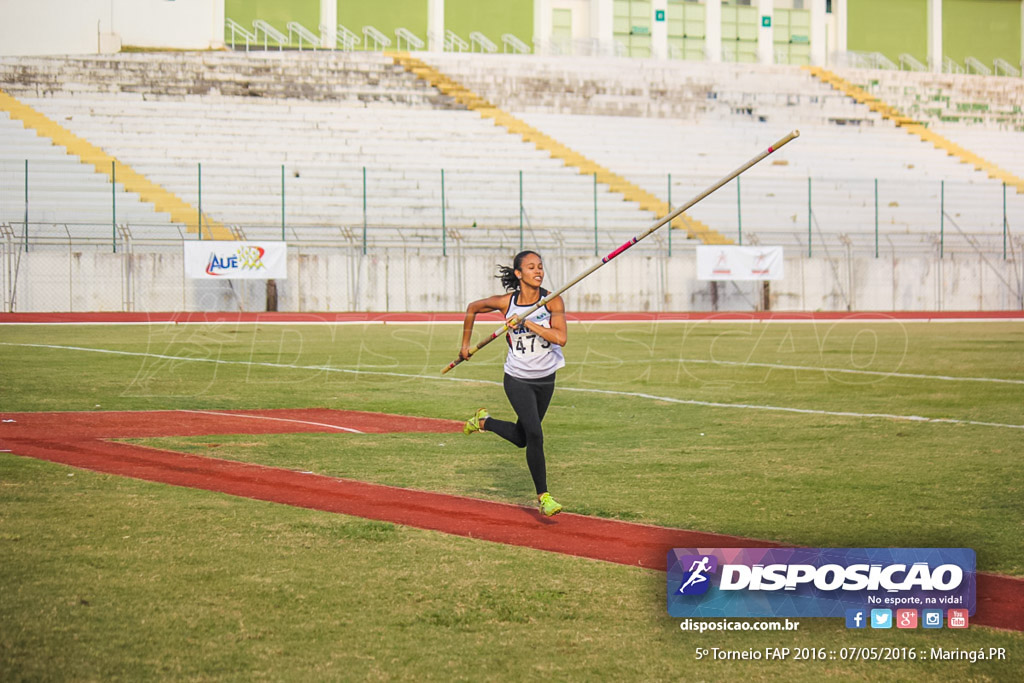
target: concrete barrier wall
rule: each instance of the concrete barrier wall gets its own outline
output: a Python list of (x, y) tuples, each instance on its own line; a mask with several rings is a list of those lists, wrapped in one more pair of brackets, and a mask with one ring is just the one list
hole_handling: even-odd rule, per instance
[[(1021, 310), (1023, 265), (995, 254), (957, 254), (945, 256), (842, 255), (838, 257), (789, 255), (785, 261), (785, 278), (770, 284), (770, 309), (784, 311), (904, 310)], [(4, 311), (18, 311), (266, 311), (266, 282), (257, 280), (206, 281), (185, 279), (182, 254), (176, 251), (124, 254), (89, 251), (19, 251), (8, 243), (2, 256)], [(440, 256), (395, 250), (363, 256), (358, 250), (291, 248), (288, 260), (289, 278), (277, 282), (278, 311), (363, 311), (422, 312), (463, 310), (469, 301), (502, 291), (495, 277), (498, 264), (509, 264), (512, 255), (501, 252)], [(762, 283), (705, 282), (696, 280), (696, 261), (692, 250), (681, 250), (675, 256), (626, 255), (597, 271), (566, 294), (569, 310), (598, 312), (756, 310), (761, 307)], [(555, 289), (596, 263), (594, 257), (553, 255), (545, 256), (546, 284)]]

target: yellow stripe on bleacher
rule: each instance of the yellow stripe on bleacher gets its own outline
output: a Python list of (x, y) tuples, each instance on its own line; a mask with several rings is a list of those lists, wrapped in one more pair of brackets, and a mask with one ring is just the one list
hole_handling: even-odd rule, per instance
[(878, 113), (885, 119), (890, 120), (898, 127), (956, 158), (962, 163), (970, 164), (977, 170), (984, 172), (990, 177), (1016, 189), (1017, 194), (1024, 194), (1024, 180), (975, 154), (935, 132), (928, 129), (926, 125), (902, 114), (895, 108), (832, 72), (821, 67), (803, 66), (811, 75)]
[[(139, 195), (140, 199), (153, 205), (157, 211), (169, 214), (173, 222), (187, 225), (187, 232), (199, 234), (199, 218), (197, 209), (161, 186), (154, 183), (128, 166), (89, 142), (77, 136), (44, 115), (1, 90), (0, 91), (0, 111), (4, 111), (40, 136), (48, 139), (55, 145), (62, 147), (85, 163), (90, 165), (113, 181), (113, 175), (126, 191)], [(203, 214), (202, 239), (232, 240), (236, 238), (231, 229)]]
[[(622, 195), (626, 201), (636, 202), (641, 209), (651, 212), (660, 217), (670, 213), (669, 205), (651, 193), (575, 151), (486, 100), (433, 67), (407, 53), (388, 53), (394, 62), (469, 109), (494, 122), (566, 164), (577, 169), (579, 173), (590, 176), (596, 175), (598, 182), (608, 186), (610, 190)], [(700, 221), (684, 213), (672, 221), (673, 228), (686, 230), (689, 237), (697, 239), (706, 244), (732, 244), (731, 240)]]

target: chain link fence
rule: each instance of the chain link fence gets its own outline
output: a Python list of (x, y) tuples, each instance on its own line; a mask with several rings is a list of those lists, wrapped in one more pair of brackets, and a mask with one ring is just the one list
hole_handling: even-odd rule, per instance
[[(587, 177), (437, 168), (338, 168), (323, 164), (232, 165), (195, 163), (147, 169), (209, 220), (223, 222), (240, 240), (287, 240), (291, 249), (290, 279), (303, 282), (302, 293), (294, 283), (278, 283), (281, 304), (303, 310), (322, 305), (332, 310), (370, 310), (382, 305), (460, 309), (466, 300), (435, 293), (421, 299), (393, 296), (395, 290), (430, 286), (412, 281), (411, 259), (440, 265), (453, 258), (464, 266), (444, 269), (476, 272), (483, 285), (490, 284), (488, 272), (523, 248), (538, 249), (556, 270), (608, 253), (648, 227), (654, 218)], [(790, 271), (800, 259), (820, 281), (783, 286), (775, 284), (773, 297), (743, 296), (731, 305), (827, 308), (1021, 308), (1022, 238), (1011, 228), (1024, 222), (1024, 198), (998, 183), (773, 177), (740, 177), (694, 207), (689, 213), (739, 244), (784, 246)], [(263, 292), (255, 285), (227, 284), (222, 292), (198, 301), (179, 272), (182, 241), (199, 239), (193, 225), (174, 221), (122, 187), (69, 158), (0, 160), (0, 232), (4, 310), (168, 310), (220, 305), (264, 310)], [(729, 305), (729, 299), (706, 300), (695, 284), (680, 285), (667, 275), (663, 287), (647, 288), (641, 276), (605, 284), (587, 301), (621, 310), (674, 310)], [(629, 258), (657, 272), (684, 272), (694, 244), (682, 230), (665, 229), (636, 245)], [(671, 204), (687, 200), (715, 181), (711, 178), (649, 175), (632, 180)], [(374, 279), (361, 263), (394, 266), (403, 274), (389, 276), (379, 285), (391, 294), (371, 296), (351, 282)], [(323, 268), (345, 271), (347, 296), (327, 296), (334, 277)], [(877, 287), (867, 281), (885, 270), (907, 274), (887, 276)], [(473, 287), (448, 283), (454, 293), (468, 294)], [(99, 254), (121, 255), (121, 259), (96, 259)], [(889, 294), (865, 294), (888, 286)], [(648, 300), (638, 299), (634, 292), (647, 292)]]

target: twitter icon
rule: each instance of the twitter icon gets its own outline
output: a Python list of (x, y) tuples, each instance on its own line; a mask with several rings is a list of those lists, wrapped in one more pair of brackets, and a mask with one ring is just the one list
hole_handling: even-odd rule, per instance
[(877, 629), (888, 629), (892, 628), (892, 611), (889, 609), (871, 609), (871, 627)]

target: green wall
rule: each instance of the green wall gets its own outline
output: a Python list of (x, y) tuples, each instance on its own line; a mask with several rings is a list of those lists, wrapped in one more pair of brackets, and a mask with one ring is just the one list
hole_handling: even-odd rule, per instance
[[(961, 63), (966, 56), (974, 56), (990, 67), (994, 58), (1000, 57), (1015, 65), (1021, 61), (1021, 0), (943, 0), (943, 45), (945, 55)], [(927, 0), (852, 0), (848, 7), (848, 48), (855, 51), (880, 52), (896, 63), (901, 53), (908, 53), (927, 63)], [(512, 33), (529, 45), (533, 37), (533, 0), (445, 0), (445, 25), (468, 42), (470, 31), (480, 31), (501, 48), (501, 34)], [(395, 28), (405, 27), (427, 42), (428, 0), (337, 0), (338, 22), (362, 37), (363, 25), (373, 25), (393, 40), (392, 47), (396, 47)], [(296, 21), (318, 34), (320, 0), (225, 0), (225, 15), (251, 30), (253, 19), (263, 19), (283, 32), (288, 21)]]
[(1021, 4), (1019, 0), (943, 0), (943, 53), (962, 65), (964, 57), (973, 56), (991, 68), (993, 59), (999, 57), (1017, 66), (1021, 58)]
[[(470, 32), (479, 31), (489, 38), (501, 49), (501, 34), (512, 33), (528, 44), (533, 42), (533, 0), (445, 0), (445, 25), (468, 42)], [(428, 43), (428, 0), (377, 0), (373, 3), (362, 0), (337, 0), (337, 14), (338, 22), (362, 38), (362, 26), (372, 25), (392, 40), (392, 48), (398, 47), (394, 30), (403, 26)], [(297, 21), (318, 34), (320, 0), (225, 0), (225, 15), (249, 29), (254, 19), (263, 19), (285, 33), (287, 21)]]
[(397, 49), (397, 40), (394, 33), (396, 28), (404, 27), (416, 35), (428, 45), (428, 0), (377, 0), (370, 2), (355, 0), (337, 0), (337, 21), (363, 39), (362, 26), (372, 25), (390, 38), (392, 42), (391, 49)]
[(445, 0), (445, 26), (468, 42), (470, 32), (478, 31), (486, 36), (498, 46), (499, 53), (502, 49), (501, 36), (506, 33), (513, 34), (528, 45), (532, 45), (534, 19), (533, 0)]
[(253, 20), (262, 19), (287, 35), (286, 24), (290, 21), (296, 21), (319, 36), (320, 0), (225, 0), (225, 17), (236, 21), (251, 32)]
[[(943, 0), (943, 53), (961, 64), (965, 56), (974, 56), (991, 67), (993, 58), (1000, 57), (1015, 65), (1021, 60), (1021, 0)], [(848, 49), (855, 51), (880, 52), (896, 63), (900, 53), (908, 53), (927, 64), (927, 0), (855, 0), (848, 5)]]
[(927, 64), (927, 0), (858, 0), (849, 3), (847, 13), (848, 30), (847, 35), (847, 46), (849, 50), (861, 52), (880, 52), (897, 64), (899, 54), (908, 53)]

